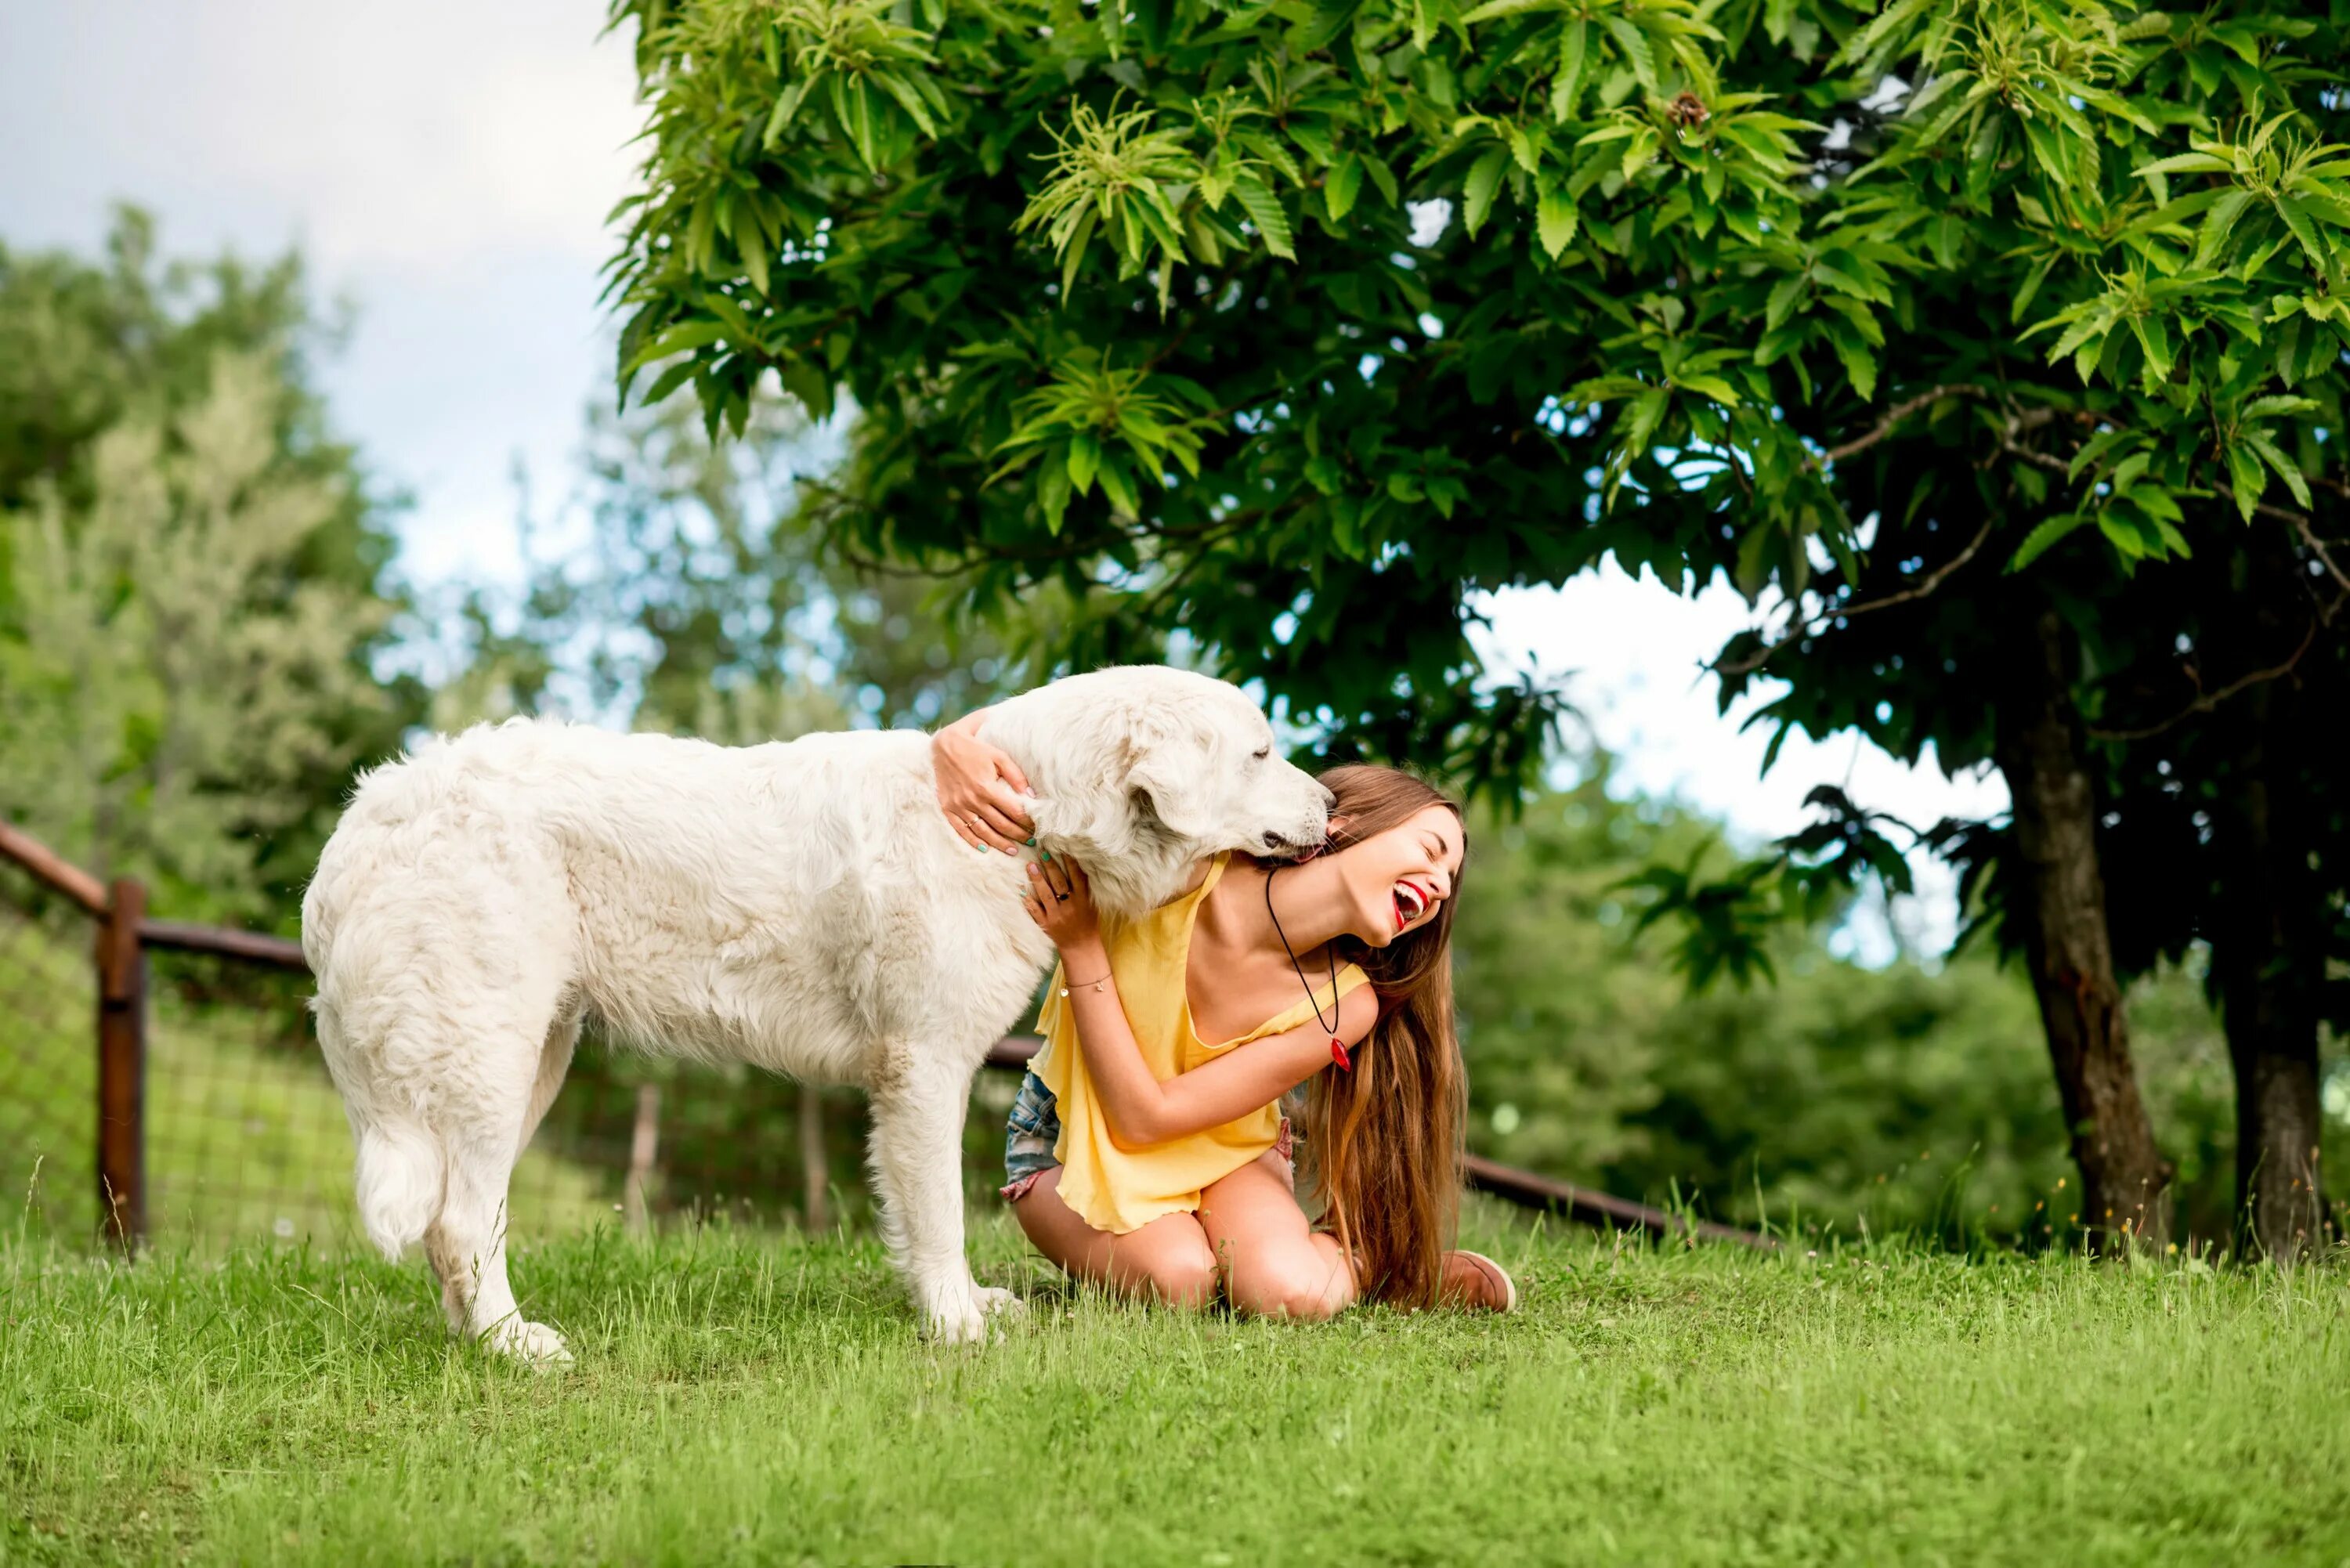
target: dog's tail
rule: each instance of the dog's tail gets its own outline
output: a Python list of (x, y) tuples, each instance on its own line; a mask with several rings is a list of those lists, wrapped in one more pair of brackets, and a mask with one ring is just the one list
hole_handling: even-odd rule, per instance
[(331, 986), (324, 986), (313, 1004), (323, 1059), (341, 1095), (357, 1147), (356, 1205), (364, 1231), (387, 1257), (396, 1261), (408, 1245), (420, 1241), (440, 1210), (445, 1182), (445, 1158), (441, 1141), (410, 1107), (384, 1096), (369, 1068), (369, 1054), (351, 1050), (345, 1020)]
[(407, 1245), (420, 1241), (440, 1208), (444, 1180), (444, 1157), (439, 1141), (428, 1129), (411, 1123), (370, 1123), (355, 1127), (358, 1147), (356, 1190), (358, 1210), (368, 1235), (388, 1258), (397, 1261)]

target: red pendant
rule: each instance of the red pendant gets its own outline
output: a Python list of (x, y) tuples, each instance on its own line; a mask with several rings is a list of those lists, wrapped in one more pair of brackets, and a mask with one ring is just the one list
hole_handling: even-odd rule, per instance
[(1351, 1062), (1345, 1045), (1339, 1036), (1332, 1035), (1330, 1041), (1331, 1054), (1334, 1063), (1343, 1070), (1351, 1071)]

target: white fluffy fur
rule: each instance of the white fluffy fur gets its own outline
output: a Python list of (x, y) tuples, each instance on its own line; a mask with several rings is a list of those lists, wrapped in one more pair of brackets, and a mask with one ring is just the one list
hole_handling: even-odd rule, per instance
[[(1020, 908), (1021, 862), (962, 845), (939, 814), (926, 736), (907, 732), (835, 733), (748, 748), (517, 720), (434, 742), (366, 777), (325, 852), (304, 904), (304, 948), (317, 974), (318, 1035), (357, 1137), (358, 1207), (370, 1237), (390, 1255), (421, 1240), (442, 1282), (451, 1329), (526, 1360), (567, 1359), (560, 1335), (519, 1313), (506, 1274), (504, 1238), (508, 1177), (561, 1083), (585, 1019), (644, 1049), (749, 1063), (813, 1081), (862, 1085), (874, 1098), (870, 1161), (886, 1236), (928, 1333), (972, 1339), (1011, 1296), (976, 1285), (964, 1257), (959, 1144), (971, 1079), (990, 1044), (1017, 1021), (1051, 950)], [(1272, 739), (1263, 713), (1230, 685), (1175, 670), (1133, 666), (1070, 678), (1004, 702), (984, 730), (1027, 774), (1040, 846), (1086, 865), (1104, 907), (1139, 911), (1171, 898), (1202, 855), (1320, 841), (1328, 795), (1303, 772), (1257, 754)]]

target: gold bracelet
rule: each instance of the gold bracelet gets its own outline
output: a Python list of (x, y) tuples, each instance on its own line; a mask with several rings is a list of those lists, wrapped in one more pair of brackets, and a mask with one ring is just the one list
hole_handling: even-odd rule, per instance
[[(1110, 982), (1114, 975), (1107, 973), (1095, 981), (1086, 982), (1076, 982), (1076, 988), (1081, 990), (1089, 990), (1098, 992), (1102, 987)], [(1071, 985), (1066, 982), (1059, 992), (1060, 997), (1066, 999), (1070, 993)]]

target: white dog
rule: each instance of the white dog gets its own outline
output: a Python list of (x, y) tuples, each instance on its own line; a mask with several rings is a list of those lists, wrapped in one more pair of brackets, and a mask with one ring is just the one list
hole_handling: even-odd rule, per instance
[[(1013, 1296), (976, 1285), (964, 1258), (961, 1137), (970, 1083), (989, 1045), (1017, 1020), (1052, 950), (1022, 910), (1023, 864), (961, 843), (938, 811), (927, 736), (908, 731), (833, 733), (747, 748), (516, 720), (430, 743), (367, 776), (326, 849), (304, 905), (304, 948), (317, 977), (318, 1036), (357, 1137), (357, 1205), (370, 1238), (392, 1257), (420, 1239), (439, 1277), (452, 1329), (528, 1361), (568, 1359), (556, 1332), (522, 1318), (507, 1279), (504, 1242), (509, 1175), (563, 1079), (584, 1019), (646, 1049), (751, 1063), (812, 1081), (862, 1085), (873, 1097), (870, 1160), (886, 1236), (927, 1332), (949, 1340), (973, 1339)], [(1173, 669), (1132, 666), (1069, 678), (1003, 702), (983, 731), (1025, 771), (1039, 846), (1082, 862), (1104, 908), (1137, 912), (1170, 899), (1202, 856), (1318, 845), (1330, 797), (1310, 776), (1274, 757), (1266, 718), (1232, 686)]]

